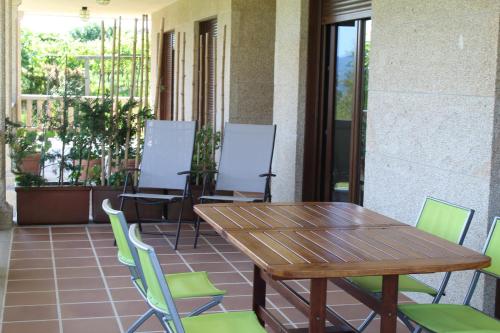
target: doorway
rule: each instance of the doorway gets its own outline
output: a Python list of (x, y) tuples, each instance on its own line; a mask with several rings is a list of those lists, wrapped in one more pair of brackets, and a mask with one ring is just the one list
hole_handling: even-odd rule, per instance
[(320, 77), (320, 86), (319, 115), (316, 133), (318, 142), (315, 161), (317, 173), (315, 179), (316, 196), (315, 200), (352, 202), (359, 204), (363, 204), (367, 110), (367, 101), (371, 23), (371, 19), (359, 19), (324, 25), (322, 29), (322, 61)]

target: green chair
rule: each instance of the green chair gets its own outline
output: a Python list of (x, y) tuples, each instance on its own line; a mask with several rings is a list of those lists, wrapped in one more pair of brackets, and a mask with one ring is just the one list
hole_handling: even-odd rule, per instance
[(259, 322), (255, 314), (250, 311), (228, 312), (223, 313), (205, 314), (189, 317), (180, 318), (175, 303), (175, 288), (168, 279), (163, 278), (164, 275), (154, 249), (140, 240), (137, 225), (136, 223), (130, 227), (129, 234), (129, 238), (132, 244), (136, 249), (147, 287), (146, 299), (150, 306), (157, 313), (161, 314), (161, 320), (168, 333), (264, 333), (266, 332)]
[(410, 321), (431, 332), (441, 333), (483, 333), (500, 332), (500, 321), (488, 316), (480, 311), (475, 309), (469, 305), (481, 273), (500, 279), (500, 217), (495, 217), (489, 233), (483, 253), (491, 257), (491, 265), (487, 268), (475, 271), (474, 275), (463, 303), (463, 305), (453, 304), (405, 304), (399, 306), (399, 310), (403, 315), (406, 322)]
[[(171, 287), (173, 299), (204, 297), (213, 297), (209, 302), (193, 310), (188, 316), (196, 316), (213, 307), (221, 302), (225, 291), (220, 290), (211, 283), (206, 272), (189, 272), (185, 273), (181, 273), (162, 275), (164, 281), (165, 279)], [(148, 288), (144, 281), (145, 281), (143, 272), (140, 268), (139, 260), (136, 249), (131, 245), (126, 221), (123, 212), (112, 209), (109, 200), (107, 199), (102, 202), (102, 209), (108, 214), (118, 249), (118, 260), (130, 269), (132, 282), (138, 290), (143, 298), (147, 301)], [(129, 328), (127, 332), (135, 332), (150, 316), (155, 315), (161, 320), (162, 314), (153, 308), (143, 315)]]
[[(416, 228), (427, 232), (457, 244), (462, 244), (474, 214), (474, 210), (455, 205), (432, 197), (427, 197), (424, 202), (416, 224)], [(424, 283), (409, 275), (400, 275), (398, 287), (400, 292), (414, 292), (427, 294), (433, 297), (432, 303), (438, 303), (444, 293), (447, 284), (451, 276), (451, 272), (446, 272), (438, 289), (436, 289)], [(379, 297), (382, 291), (382, 276), (362, 276), (346, 278), (352, 285), (366, 292), (372, 293)], [(358, 328), (359, 331), (363, 331), (377, 315), (372, 311), (362, 324)]]

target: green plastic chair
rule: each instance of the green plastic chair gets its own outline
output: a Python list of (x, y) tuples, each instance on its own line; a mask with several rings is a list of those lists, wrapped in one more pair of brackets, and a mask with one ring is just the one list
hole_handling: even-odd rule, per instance
[[(416, 228), (427, 232), (457, 244), (462, 244), (474, 214), (474, 210), (456, 205), (448, 202), (431, 197), (427, 197), (424, 202), (416, 224)], [(400, 275), (398, 287), (400, 292), (412, 292), (428, 294), (433, 297), (432, 303), (438, 303), (444, 294), (446, 286), (451, 276), (451, 272), (446, 272), (438, 289), (428, 285), (409, 275)], [(382, 289), (382, 276), (361, 276), (346, 278), (350, 283), (366, 292), (372, 293), (380, 296)], [(359, 331), (363, 331), (377, 315), (372, 311), (362, 324), (358, 328)]]
[[(189, 272), (185, 273), (167, 274), (162, 276), (168, 283), (171, 287), (173, 299), (201, 297), (213, 297), (209, 302), (193, 310), (188, 316), (196, 316), (217, 305), (221, 302), (225, 291), (217, 289), (210, 281), (206, 272)], [(148, 286), (141, 268), (136, 249), (131, 245), (125, 217), (123, 212), (112, 209), (109, 200), (107, 199), (102, 202), (102, 207), (109, 217), (116, 242), (118, 251), (117, 255), (119, 261), (130, 269), (132, 281), (134, 285), (140, 293), (143, 298), (147, 301)], [(161, 320), (162, 314), (153, 308), (143, 315), (129, 328), (127, 332), (135, 332), (150, 316), (155, 315)]]
[(170, 333), (252, 333), (267, 333), (260, 324), (254, 312), (250, 311), (227, 312), (223, 313), (204, 314), (196, 316), (180, 318), (175, 303), (175, 288), (168, 279), (163, 278), (164, 275), (158, 259), (153, 248), (140, 240), (137, 225), (136, 223), (129, 228), (129, 238), (132, 244), (136, 249), (145, 280), (148, 286), (146, 296), (147, 302), (157, 313), (161, 313), (161, 319), (162, 323)]
[(489, 316), (474, 308), (469, 305), (481, 274), (483, 273), (498, 279), (500, 278), (500, 217), (495, 217), (489, 233), (483, 253), (491, 258), (491, 265), (487, 268), (475, 271), (474, 275), (464, 300), (463, 305), (453, 304), (405, 304), (399, 306), (399, 310), (404, 316), (405, 321), (411, 321), (431, 332), (442, 333), (473, 333), (483, 333), (500, 332), (500, 321)]

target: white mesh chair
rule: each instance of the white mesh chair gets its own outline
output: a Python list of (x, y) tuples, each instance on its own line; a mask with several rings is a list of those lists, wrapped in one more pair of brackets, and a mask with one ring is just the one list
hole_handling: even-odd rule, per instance
[[(246, 202), (271, 201), (271, 177), (275, 176), (271, 171), (276, 129), (276, 125), (263, 125), (235, 124), (227, 123), (225, 128), (218, 170), (210, 170), (204, 171), (203, 188), (199, 203), (208, 202)], [(219, 191), (232, 191), (262, 193), (262, 197), (248, 197), (216, 194)], [(199, 215), (195, 223), (196, 231), (194, 247), (196, 247), (199, 235), (200, 221)], [(216, 174), (215, 194), (210, 188), (209, 182), (213, 174)]]
[[(191, 165), (194, 146), (196, 122), (192, 121), (180, 121), (148, 120), (146, 125), (142, 161), (139, 169), (128, 169), (123, 192), (120, 196), (121, 200), (120, 210), (122, 210), (125, 200), (134, 200), (137, 221), (141, 227), (138, 204), (167, 204), (181, 201), (181, 207), (178, 221), (175, 245), (175, 250), (178, 244), (181, 226), (181, 219), (185, 200), (192, 197), (190, 186)], [(156, 194), (140, 192), (144, 188), (168, 190), (179, 190), (183, 192), (177, 195), (169, 194)], [(132, 176), (134, 172), (140, 172), (138, 186), (134, 186)]]

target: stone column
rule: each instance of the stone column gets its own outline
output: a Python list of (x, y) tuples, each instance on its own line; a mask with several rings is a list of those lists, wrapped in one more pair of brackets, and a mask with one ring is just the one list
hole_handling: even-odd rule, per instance
[(8, 60), (10, 51), (9, 45), (12, 45), (12, 30), (11, 26), (12, 10), (12, 0), (0, 0), (0, 45), (4, 45), (5, 47), (0, 48), (0, 229), (6, 229), (12, 227), (12, 209), (6, 201), (6, 186), (5, 159), (6, 155), (5, 138), (5, 116), (10, 113), (11, 101), (12, 101), (10, 79), (11, 81), (11, 65)]
[(305, 115), (306, 77), (307, 55), (308, 11), (308, 0), (276, 0), (276, 31), (275, 54), (274, 95), (273, 121), (277, 126), (277, 131), (273, 170), (278, 175), (273, 181), (273, 201), (295, 201), (301, 199), (302, 185), (304, 129)]

